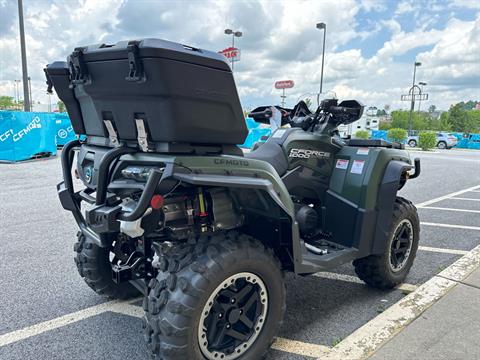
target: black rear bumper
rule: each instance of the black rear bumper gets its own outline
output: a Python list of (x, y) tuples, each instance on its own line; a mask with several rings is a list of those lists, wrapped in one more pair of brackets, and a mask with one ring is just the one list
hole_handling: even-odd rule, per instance
[[(129, 211), (123, 210), (120, 205), (121, 201), (115, 196), (107, 193), (108, 184), (111, 166), (114, 160), (123, 155), (134, 152), (134, 149), (123, 147), (114, 148), (105, 153), (100, 162), (96, 197), (92, 197), (93, 189), (87, 189), (75, 192), (73, 184), (72, 171), (74, 152), (81, 144), (80, 140), (75, 140), (66, 144), (63, 148), (61, 158), (63, 177), (63, 181), (57, 185), (57, 191), (62, 207), (72, 213), (82, 233), (98, 245), (102, 247), (108, 247), (111, 243), (111, 234), (119, 231), (120, 221), (134, 221), (141, 218), (150, 205), (150, 201), (161, 181), (171, 176), (173, 172), (173, 164), (168, 164), (163, 171), (156, 169), (151, 170), (141, 195), (135, 207)], [(86, 216), (82, 216), (81, 207), (82, 200), (94, 206), (86, 212)]]

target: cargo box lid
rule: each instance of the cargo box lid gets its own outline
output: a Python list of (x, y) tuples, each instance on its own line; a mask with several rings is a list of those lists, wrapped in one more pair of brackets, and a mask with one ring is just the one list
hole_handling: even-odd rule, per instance
[(210, 51), (160, 39), (147, 38), (142, 40), (122, 41), (112, 44), (97, 44), (76, 48), (81, 50), (85, 62), (90, 62), (111, 60), (124, 59), (128, 58), (128, 47), (132, 44), (136, 44), (138, 48), (138, 56), (141, 58), (163, 58), (180, 61), (213, 68), (221, 70), (230, 71), (230, 68), (226, 59), (223, 55)]

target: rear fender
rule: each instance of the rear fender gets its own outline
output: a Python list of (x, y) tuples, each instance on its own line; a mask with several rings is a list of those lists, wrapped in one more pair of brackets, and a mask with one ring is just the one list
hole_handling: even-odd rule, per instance
[(280, 259), (284, 268), (294, 270), (294, 259), (297, 259), (299, 237), (298, 226), (295, 220), (293, 203), (287, 189), (279, 176), (271, 165), (263, 161), (230, 156), (222, 156), (220, 157), (177, 157), (171, 177), (184, 183), (194, 186), (210, 186), (227, 188), (232, 197), (245, 216), (245, 220), (242, 231), (262, 241), (269, 247), (273, 248), (276, 254)]

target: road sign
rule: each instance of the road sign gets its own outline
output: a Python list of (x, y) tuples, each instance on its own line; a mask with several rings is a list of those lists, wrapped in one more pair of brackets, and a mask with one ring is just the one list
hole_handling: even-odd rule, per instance
[(232, 47), (230, 47), (218, 52), (221, 54), (225, 56), (228, 60), (233, 61), (239, 61), (240, 59), (240, 49)]
[(276, 89), (282, 89), (293, 88), (294, 86), (294, 81), (292, 80), (283, 80), (275, 82), (275, 85), (274, 85)]
[(414, 98), (414, 100), (428, 100), (428, 94), (421, 93), (423, 94), (415, 94), (401, 95), (401, 101), (412, 101), (412, 95)]

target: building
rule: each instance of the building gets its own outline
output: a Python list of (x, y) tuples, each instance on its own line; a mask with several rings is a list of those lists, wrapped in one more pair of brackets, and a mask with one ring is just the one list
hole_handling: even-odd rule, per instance
[(356, 132), (362, 130), (370, 131), (379, 129), (379, 124), (381, 120), (384, 120), (384, 116), (377, 116), (379, 110), (375, 107), (368, 107), (364, 112), (362, 117), (357, 121), (347, 125), (343, 125), (339, 126), (339, 130), (341, 137), (346, 137), (355, 135)]

